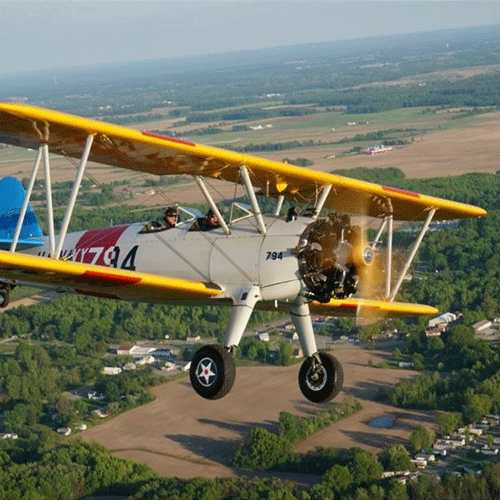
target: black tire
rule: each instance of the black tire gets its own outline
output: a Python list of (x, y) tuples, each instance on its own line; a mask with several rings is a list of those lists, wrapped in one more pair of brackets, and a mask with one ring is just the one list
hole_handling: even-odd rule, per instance
[(194, 355), (191, 361), (190, 374), (191, 383), (196, 392), (205, 399), (215, 400), (223, 397), (228, 394), (234, 384), (235, 376), (235, 365), (234, 360), (230, 353), (223, 347), (219, 345), (206, 345), (199, 349)]
[(9, 299), (9, 295), (8, 291), (4, 290), (0, 290), (0, 308), (4, 308), (8, 305), (10, 301)]
[(322, 363), (314, 373), (313, 367), (313, 360), (310, 358), (306, 358), (301, 367), (299, 373), (299, 386), (304, 396), (312, 402), (317, 403), (327, 402), (336, 397), (342, 388), (343, 380), (343, 370), (339, 361), (334, 356), (321, 352), (318, 354)]

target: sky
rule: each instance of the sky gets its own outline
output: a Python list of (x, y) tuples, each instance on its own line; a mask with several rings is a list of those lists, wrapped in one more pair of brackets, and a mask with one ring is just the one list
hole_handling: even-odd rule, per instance
[(390, 1), (266, 0), (14, 0), (0, 0), (0, 74), (107, 63), (197, 55), (329, 41), (473, 26), (500, 24), (500, 1)]

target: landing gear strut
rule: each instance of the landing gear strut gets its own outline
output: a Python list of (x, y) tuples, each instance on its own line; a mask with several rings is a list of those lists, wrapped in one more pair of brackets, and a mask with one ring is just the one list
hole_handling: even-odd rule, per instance
[(318, 352), (315, 340), (308, 303), (304, 299), (295, 301), (290, 307), (290, 315), (300, 339), (301, 345), (306, 358), (301, 367), (299, 374), (299, 386), (304, 396), (312, 402), (316, 403), (320, 403), (329, 401), (338, 395), (342, 387), (343, 381), (343, 372), (341, 364), (335, 357), (323, 352)]
[(301, 367), (299, 373), (299, 386), (304, 396), (312, 402), (317, 403), (321, 403), (329, 401), (338, 395), (342, 387), (343, 381), (343, 370), (339, 361), (334, 356), (321, 352), (313, 356), (306, 358)]

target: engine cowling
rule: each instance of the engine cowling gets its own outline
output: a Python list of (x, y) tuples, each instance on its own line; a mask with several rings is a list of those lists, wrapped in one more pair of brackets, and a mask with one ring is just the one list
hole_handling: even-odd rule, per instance
[(307, 226), (300, 238), (299, 243), (294, 251), (299, 263), (299, 272), (310, 293), (311, 297), (321, 302), (329, 302), (331, 298), (346, 298), (352, 296), (358, 289), (359, 278), (364, 267), (371, 265), (373, 258), (373, 250), (364, 241), (364, 236), (360, 228), (351, 224), (349, 216), (332, 213), (326, 219), (318, 219)]

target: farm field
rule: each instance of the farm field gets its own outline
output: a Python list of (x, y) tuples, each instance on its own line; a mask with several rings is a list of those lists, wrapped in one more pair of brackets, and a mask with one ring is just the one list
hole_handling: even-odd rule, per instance
[[(298, 365), (288, 367), (238, 367), (235, 386), (226, 397), (218, 401), (208, 401), (197, 396), (190, 386), (188, 378), (166, 383), (153, 389), (156, 398), (154, 402), (120, 415), (113, 419), (80, 434), (85, 441), (97, 441), (120, 456), (146, 463), (162, 476), (183, 478), (206, 477), (227, 477), (239, 473), (229, 467), (230, 460), (239, 444), (255, 425), (276, 431), (279, 412), (286, 411), (305, 416), (317, 413), (323, 407), (308, 402), (301, 394), (297, 383)], [(356, 349), (346, 349), (334, 352), (343, 365), (345, 377), (343, 390), (338, 397), (339, 402), (346, 397), (356, 397), (362, 402), (363, 410), (300, 443), (296, 450), (302, 452), (311, 450), (318, 446), (350, 448), (357, 446), (376, 452), (391, 444), (405, 442), (418, 424), (430, 425), (433, 419), (431, 414), (397, 409), (373, 400), (378, 389), (391, 387), (401, 379), (415, 376), (416, 372), (410, 370), (382, 369), (366, 366), (369, 360), (376, 364), (384, 360), (385, 352)], [(395, 426), (388, 429), (374, 429), (367, 423), (374, 418), (387, 415), (396, 416)]]

